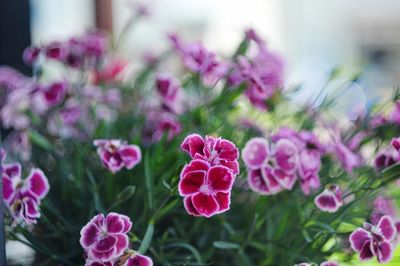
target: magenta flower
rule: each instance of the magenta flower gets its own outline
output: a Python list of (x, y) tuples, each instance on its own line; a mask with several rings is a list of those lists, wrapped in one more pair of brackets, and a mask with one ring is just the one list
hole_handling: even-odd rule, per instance
[(322, 266), (339, 266), (339, 263), (338, 263), (334, 261), (325, 261), (327, 262), (323, 262), (319, 265)]
[(234, 175), (230, 169), (221, 165), (216, 165), (212, 166), (207, 162), (203, 160), (194, 159), (182, 169), (179, 185), (179, 194), (184, 197), (184, 205), (188, 213), (195, 216), (202, 216), (209, 217), (226, 211), (229, 209), (230, 201), (230, 194), (235, 179)]
[(199, 159), (204, 160), (212, 165), (222, 165), (227, 167), (232, 170), (233, 174), (239, 174), (239, 165), (237, 161), (239, 156), (239, 152), (235, 144), (228, 140), (220, 138), (216, 138), (209, 136), (207, 136), (203, 139), (200, 135), (196, 134), (191, 134), (185, 138), (181, 145), (182, 150), (186, 152), (194, 159)]
[(208, 51), (200, 42), (192, 43), (185, 43), (176, 35), (170, 35), (169, 37), (176, 51), (179, 53), (186, 68), (195, 73), (198, 73), (202, 79), (203, 83), (207, 86), (212, 86), (220, 79), (225, 76), (228, 70), (228, 65), (224, 62), (218, 60), (215, 53)]
[(23, 222), (27, 224), (31, 224), (36, 223), (36, 219), (40, 217), (39, 206), (41, 201), (47, 194), (49, 190), (49, 186), (47, 178), (41, 170), (36, 168), (32, 169), (28, 177), (22, 181), (21, 176), (21, 165), (17, 163), (12, 164), (5, 164), (2, 166), (4, 170), (2, 174), (3, 184), (3, 198), (7, 206), (14, 221), (18, 223)]
[(327, 188), (314, 199), (314, 202), (319, 209), (325, 212), (331, 212), (331, 213), (335, 212), (341, 207), (343, 203), (342, 198), (342, 194), (340, 189), (338, 185), (332, 185)]
[(97, 146), (97, 152), (100, 157), (102, 164), (109, 170), (113, 173), (120, 171), (124, 167), (127, 169), (131, 169), (135, 167), (141, 160), (141, 152), (140, 148), (136, 145), (129, 145), (124, 142), (120, 140), (113, 139), (109, 140), (102, 139), (94, 140), (94, 145)]
[(251, 169), (258, 169), (262, 167), (267, 165), (267, 159), (270, 154), (269, 144), (267, 140), (263, 138), (252, 138), (252, 139), (248, 141), (245, 147), (243, 148), (242, 153), (242, 158), (247, 167)]
[(152, 260), (148, 257), (140, 254), (134, 251), (130, 251), (131, 254), (122, 266), (153, 266), (153, 264)]
[(353, 250), (360, 253), (359, 257), (361, 261), (369, 260), (375, 256), (377, 257), (378, 262), (383, 263), (390, 261), (392, 257), (393, 251), (393, 247), (391, 241), (393, 241), (397, 231), (394, 222), (390, 216), (383, 216), (376, 227), (366, 222), (363, 224), (363, 228), (360, 228), (356, 230), (351, 234), (349, 239)]
[(156, 121), (154, 121), (155, 125), (155, 129), (152, 138), (155, 141), (160, 141), (164, 135), (165, 133), (168, 141), (171, 141), (175, 136), (179, 135), (182, 129), (181, 123), (178, 120), (176, 116), (170, 113), (164, 112), (163, 111), (156, 119)]
[(37, 60), (41, 52), (41, 49), (37, 47), (31, 46), (25, 49), (23, 53), (23, 58), (24, 62), (28, 65), (30, 65), (34, 64)]
[(164, 74), (156, 76), (156, 87), (158, 92), (162, 99), (163, 105), (168, 109), (173, 112), (177, 114), (181, 114), (183, 110), (182, 101), (182, 89), (179, 81), (171, 76)]
[(129, 243), (127, 233), (131, 230), (132, 224), (129, 217), (115, 213), (109, 213), (106, 217), (102, 214), (99, 214), (93, 217), (81, 230), (80, 235), (80, 243), (81, 245), (87, 253), (89, 259), (96, 261), (105, 262), (110, 261), (122, 255), (127, 248)]
[(63, 61), (67, 56), (68, 50), (66, 46), (62, 43), (58, 42), (54, 42), (52, 43), (51, 43), (45, 47), (45, 53), (46, 57), (52, 59), (60, 61)]
[(370, 217), (371, 223), (375, 225), (378, 224), (380, 220), (383, 216), (387, 215), (393, 218), (397, 217), (397, 213), (395, 205), (393, 201), (389, 198), (387, 198), (382, 196), (378, 196), (374, 201), (373, 207), (374, 207)]
[(57, 104), (63, 101), (66, 93), (67, 93), (68, 89), (68, 84), (65, 82), (55, 82), (48, 86), (43, 89), (43, 94), (46, 101), (49, 106), (52, 106)]

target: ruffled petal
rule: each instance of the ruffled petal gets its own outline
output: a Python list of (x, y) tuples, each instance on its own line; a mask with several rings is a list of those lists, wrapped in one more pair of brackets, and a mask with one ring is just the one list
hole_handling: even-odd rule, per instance
[(35, 168), (31, 170), (31, 171), (25, 182), (27, 184), (27, 188), (32, 192), (38, 197), (42, 199), (46, 196), (50, 188), (47, 177), (44, 174), (42, 170)]
[(21, 164), (17, 163), (12, 163), (10, 164), (3, 164), (3, 173), (9, 177), (10, 178), (16, 178), (14, 177), (20, 178), (21, 174)]
[(215, 149), (217, 151), (219, 159), (227, 161), (232, 161), (237, 160), (239, 156), (239, 152), (235, 144), (228, 140), (222, 139), (216, 144)]
[(121, 215), (120, 213), (120, 218), (123, 220), (124, 226), (122, 233), (126, 233), (130, 231), (132, 227), (132, 223), (129, 217), (125, 215)]
[(291, 173), (295, 171), (298, 166), (298, 150), (295, 144), (291, 141), (287, 139), (280, 139), (276, 144), (275, 150), (275, 154), (276, 162), (279, 168), (283, 170), (285, 172)]
[(377, 226), (377, 228), (379, 228), (381, 233), (388, 241), (392, 241), (393, 240), (395, 236), (397, 231), (393, 220), (390, 216), (386, 215), (380, 219), (380, 220)]
[(341, 205), (341, 202), (338, 201), (337, 198), (333, 192), (327, 189), (326, 189), (314, 199), (314, 202), (319, 209), (326, 212), (330, 212), (332, 213), (337, 211)]
[(248, 168), (252, 169), (256, 169), (261, 168), (265, 164), (270, 152), (269, 151), (269, 145), (267, 140), (263, 138), (254, 138), (247, 142), (247, 143), (243, 149), (242, 152), (242, 158)]
[(122, 234), (115, 236), (117, 237), (117, 241), (115, 245), (116, 249), (116, 251), (115, 256), (117, 257), (122, 255), (124, 251), (128, 248), (129, 242), (128, 236), (124, 234)]
[(371, 237), (369, 232), (361, 228), (360, 228), (356, 230), (350, 235), (349, 240), (351, 244), (352, 249), (356, 251), (360, 252), (364, 245), (366, 241), (369, 241)]
[(280, 169), (272, 169), (270, 173), (279, 184), (282, 187), (288, 190), (291, 190), (293, 187), (295, 183), (297, 178), (295, 174), (293, 173), (283, 171)]
[(214, 196), (201, 193), (196, 194), (192, 196), (192, 201), (193, 205), (200, 214), (206, 217), (210, 217), (214, 215), (218, 212), (219, 207), (217, 202)]
[(253, 191), (262, 194), (267, 195), (272, 194), (264, 178), (263, 177), (260, 169), (253, 170), (249, 169), (248, 171), (248, 175), (247, 180), (250, 187)]
[(375, 252), (377, 257), (378, 262), (383, 263), (389, 262), (391, 259), (393, 255), (393, 249), (392, 244), (388, 241), (382, 241), (381, 243), (380, 241)]
[(226, 193), (222, 192), (220, 192), (215, 195), (216, 202), (217, 201), (219, 206), (218, 213), (222, 213), (228, 210), (229, 210), (230, 206), (230, 192)]
[(111, 212), (111, 213), (108, 214), (106, 218), (106, 222), (107, 232), (111, 234), (119, 234), (123, 232), (125, 226), (124, 221), (120, 216), (119, 214)]
[(104, 238), (97, 241), (93, 248), (97, 252), (106, 252), (114, 249), (114, 247), (116, 244), (118, 240), (118, 239), (116, 236), (108, 235), (104, 237)]
[(200, 214), (194, 206), (192, 200), (192, 196), (188, 196), (184, 198), (184, 206), (187, 212), (191, 215), (196, 216), (200, 216)]
[(360, 251), (360, 253), (359, 257), (361, 261), (365, 261), (371, 259), (374, 255), (374, 253), (371, 246), (372, 245), (372, 241), (370, 240), (366, 240), (368, 241), (365, 241)]
[(137, 254), (134, 255), (134, 256), (128, 259), (124, 265), (125, 266), (153, 266), (153, 264), (152, 260), (148, 257), (143, 255)]
[(234, 177), (227, 167), (221, 166), (214, 166), (209, 169), (209, 170), (207, 174), (207, 182), (211, 185), (211, 189), (217, 192), (229, 192), (232, 188), (234, 181)]
[(178, 188), (179, 192), (181, 196), (187, 196), (199, 192), (200, 188), (205, 182), (206, 176), (206, 172), (201, 170), (197, 171), (192, 171), (185, 174), (180, 180)]
[(203, 153), (203, 149), (205, 144), (203, 139), (200, 135), (196, 134), (190, 134), (192, 135), (188, 135), (184, 140), (181, 145), (182, 150), (183, 150), (186, 152), (193, 158), (197, 153), (202, 155)]
[(135, 145), (122, 145), (119, 149), (118, 151), (123, 162), (124, 162), (125, 166), (127, 169), (131, 169), (137, 165), (141, 160), (142, 154), (141, 156), (141, 151), (139, 147)]
[(193, 160), (188, 164), (186, 165), (185, 166), (182, 171), (180, 176), (181, 178), (181, 179), (188, 173), (194, 171), (205, 171), (207, 172), (210, 167), (210, 164), (205, 161), (197, 159)]
[(6, 202), (9, 203), (9, 202), (12, 198), (13, 195), (15, 191), (15, 189), (14, 185), (12, 181), (8, 176), (4, 175), (3, 174), (2, 180), (3, 178), (3, 197)]
[(262, 176), (266, 183), (269, 188), (270, 192), (273, 194), (275, 194), (283, 190), (282, 186), (280, 184), (277, 180), (275, 176), (272, 174), (272, 170), (270, 168), (266, 167), (261, 169)]
[(92, 222), (90, 222), (82, 228), (80, 234), (81, 235), (80, 239), (80, 243), (83, 248), (86, 249), (90, 248), (96, 241), (100, 231), (99, 227), (94, 223)]

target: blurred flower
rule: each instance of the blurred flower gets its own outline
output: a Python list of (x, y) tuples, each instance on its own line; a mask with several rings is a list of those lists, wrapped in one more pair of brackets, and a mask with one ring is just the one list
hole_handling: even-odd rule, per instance
[(390, 216), (383, 216), (376, 227), (366, 222), (363, 224), (363, 228), (360, 228), (356, 230), (351, 234), (349, 239), (353, 250), (360, 253), (359, 257), (361, 261), (369, 260), (375, 256), (377, 257), (378, 262), (383, 263), (390, 261), (392, 257), (393, 253), (393, 247), (391, 241), (393, 241), (395, 237), (396, 233), (396, 228), (392, 219)]
[(165, 74), (159, 74), (156, 78), (156, 88), (158, 93), (161, 97), (163, 105), (173, 112), (173, 113), (180, 114), (183, 112), (182, 99), (183, 101), (183, 94), (181, 86), (178, 80), (169, 75)]
[(124, 167), (130, 169), (134, 168), (141, 160), (141, 152), (140, 148), (136, 145), (129, 145), (124, 142), (120, 140), (114, 139), (108, 140), (102, 139), (98, 139), (93, 142), (97, 148), (97, 152), (100, 157), (102, 164), (109, 170), (113, 173), (120, 171)]
[[(81, 245), (87, 253), (89, 260), (104, 262), (107, 262), (117, 258), (122, 255), (126, 248), (128, 247), (129, 241), (127, 234), (131, 229), (132, 225), (129, 217), (111, 212), (106, 217), (102, 214), (99, 214), (93, 217), (81, 230), (80, 235), (80, 243)], [(88, 264), (92, 266), (97, 264)]]
[(395, 104), (394, 108), (390, 115), (389, 114), (389, 119), (392, 123), (400, 125), (400, 101), (396, 101)]
[(28, 65), (30, 65), (34, 64), (37, 60), (41, 52), (41, 50), (39, 47), (31, 46), (25, 49), (23, 53), (23, 58), (24, 62)]
[(338, 263), (334, 261), (327, 261), (322, 263), (321, 262), (320, 266), (339, 266), (339, 263)]
[(153, 141), (157, 141), (156, 142), (161, 140), (165, 133), (167, 134), (167, 140), (170, 141), (181, 132), (182, 128), (180, 123), (175, 116), (169, 113), (165, 112), (160, 114), (161, 115), (156, 118), (155, 124), (155, 128), (154, 132), (152, 136)]
[(377, 225), (380, 220), (383, 216), (387, 215), (393, 218), (394, 220), (397, 217), (395, 204), (394, 203), (390, 198), (387, 198), (382, 196), (378, 196), (374, 201), (373, 207), (374, 207), (370, 217), (371, 221), (372, 224)]
[(212, 166), (208, 163), (206, 161), (194, 159), (182, 169), (179, 185), (179, 194), (184, 197), (184, 205), (188, 213), (195, 216), (202, 216), (209, 217), (226, 211), (229, 209), (230, 201), (230, 192), (234, 183), (235, 177), (230, 169), (224, 166), (218, 165)]
[(235, 144), (228, 140), (220, 138), (216, 138), (209, 136), (207, 136), (203, 139), (200, 135), (196, 134), (192, 134), (187, 136), (181, 144), (181, 148), (193, 158), (191, 159), (200, 159), (208, 162), (211, 166), (216, 165), (222, 165), (228, 167), (235, 175), (239, 173), (239, 165), (237, 161), (239, 156), (239, 152)]
[(376, 157), (374, 162), (375, 166), (378, 170), (382, 170), (386, 168), (399, 162), (400, 160), (400, 139), (398, 138), (393, 138), (391, 142), (391, 146), (378, 153)]
[(119, 81), (121, 74), (125, 69), (127, 65), (126, 61), (120, 60), (113, 60), (104, 65), (101, 70), (95, 70), (93, 79), (93, 83), (97, 85), (102, 83), (109, 84), (113, 84)]
[(44, 97), (48, 105), (51, 106), (58, 104), (64, 100), (65, 95), (67, 92), (69, 88), (69, 84), (66, 82), (55, 82), (45, 87), (43, 90)]
[(310, 193), (311, 189), (319, 188), (320, 183), (318, 174), (321, 162), (322, 146), (314, 134), (305, 131), (297, 132), (289, 128), (282, 128), (274, 135), (270, 137), (273, 143), (269, 143), (266, 139), (260, 138), (254, 138), (248, 141), (242, 152), (242, 158), (248, 168), (248, 182), (251, 189), (258, 193), (266, 195), (275, 194), (285, 189), (290, 190), (292, 189), (297, 179), (299, 179), (301, 188), (306, 195)]
[[(349, 146), (344, 143), (343, 142), (340, 136), (340, 133), (333, 133), (336, 135), (332, 136), (332, 141), (331, 145), (332, 151), (336, 156), (341, 165), (347, 172), (351, 173), (354, 168), (359, 167), (362, 163), (362, 157), (349, 148)], [(360, 140), (357, 139), (353, 139), (354, 142), (351, 144), (356, 145)]]
[(338, 185), (331, 185), (327, 188), (314, 199), (315, 205), (321, 210), (326, 212), (330, 212), (332, 213), (337, 211), (342, 205), (343, 204), (342, 199), (342, 194), (340, 189)]
[(198, 42), (192, 43), (185, 43), (175, 34), (170, 34), (169, 37), (175, 49), (181, 57), (184, 65), (191, 71), (199, 74), (204, 84), (209, 87), (214, 86), (216, 82), (226, 75), (228, 68), (227, 63), (217, 60), (216, 54), (207, 50), (202, 43)]
[(67, 57), (68, 51), (68, 50), (64, 43), (58, 42), (55, 42), (51, 43), (44, 48), (46, 57), (52, 59), (60, 61), (62, 61)]
[(33, 224), (36, 223), (36, 219), (40, 217), (39, 206), (40, 206), (40, 202), (47, 194), (50, 187), (47, 178), (41, 170), (36, 168), (32, 169), (28, 177), (23, 180), (21, 178), (21, 165), (17, 163), (13, 163), (11, 164), (2, 164), (2, 168), (4, 171), (2, 172), (3, 188), (3, 196), (6, 206), (9, 210), (14, 222), (19, 223)]
[(129, 249), (125, 251), (125, 252), (121, 257), (118, 263), (120, 263), (117, 265), (126, 266), (153, 266), (153, 262), (152, 261), (149, 257), (142, 255), (135, 251)]

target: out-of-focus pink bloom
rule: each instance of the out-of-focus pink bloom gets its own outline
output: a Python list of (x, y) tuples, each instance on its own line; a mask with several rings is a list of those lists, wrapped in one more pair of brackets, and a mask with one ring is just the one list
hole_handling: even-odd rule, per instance
[(34, 64), (37, 60), (41, 52), (41, 50), (39, 47), (31, 46), (25, 49), (23, 53), (23, 58), (24, 62), (28, 65), (30, 65)]
[(65, 95), (67, 92), (69, 88), (69, 84), (66, 82), (54, 82), (48, 86), (43, 89), (43, 91), (44, 97), (48, 105), (51, 106), (58, 104), (64, 100)]
[(93, 83), (96, 84), (106, 83), (107, 84), (112, 84), (120, 81), (120, 76), (121, 74), (125, 69), (127, 65), (128, 64), (124, 61), (120, 60), (114, 60), (105, 65), (101, 70), (96, 70), (94, 73)]
[(376, 225), (383, 216), (387, 215), (395, 219), (397, 215), (396, 210), (396, 208), (394, 203), (390, 198), (382, 197), (384, 196), (379, 196), (375, 199), (374, 204), (374, 208), (372, 212), (370, 217), (371, 221), (372, 224)]
[(393, 138), (391, 142), (392, 147), (394, 148), (397, 153), (396, 155), (397, 159), (400, 159), (400, 137), (396, 138)]
[(27, 82), (28, 78), (26, 77), (16, 70), (10, 67), (4, 66), (0, 66), (0, 87), (4, 87), (9, 90), (14, 90), (21, 87)]
[(334, 261), (327, 261), (322, 263), (321, 262), (320, 266), (339, 266), (339, 263), (338, 263)]
[(334, 146), (334, 150), (337, 157), (343, 168), (348, 172), (352, 172), (353, 169), (360, 166), (362, 162), (362, 160), (361, 156), (355, 153), (349, 149), (346, 145), (341, 142), (337, 142)]
[(394, 108), (390, 115), (389, 114), (389, 119), (392, 123), (396, 124), (400, 124), (400, 101), (396, 101), (395, 104)]
[(160, 141), (164, 135), (165, 134), (167, 134), (167, 140), (170, 141), (181, 132), (182, 128), (180, 123), (175, 116), (169, 113), (164, 112), (156, 119), (155, 124), (155, 130), (152, 137), (154, 141)]
[(247, 58), (243, 56), (239, 56), (237, 64), (234, 65), (233, 70), (228, 79), (229, 83), (233, 86), (237, 86), (240, 84), (246, 84), (247, 88), (246, 89), (245, 94), (254, 106), (262, 110), (267, 110), (267, 100), (275, 95), (276, 91), (282, 89), (283, 83), (284, 68), (282, 59), (276, 54), (268, 50), (263, 40), (258, 36), (254, 30), (251, 29), (246, 31), (246, 39), (253, 40), (258, 44), (258, 52), (253, 58)]
[(332, 185), (327, 188), (314, 199), (314, 201), (317, 207), (321, 210), (327, 212), (331, 212), (331, 213), (335, 212), (341, 207), (343, 203), (342, 198), (342, 194), (340, 189), (338, 185)]
[(106, 217), (102, 214), (99, 214), (93, 217), (81, 230), (80, 235), (80, 243), (88, 255), (89, 260), (92, 260), (102, 262), (107, 262), (117, 258), (122, 255), (127, 248), (129, 243), (127, 233), (131, 230), (132, 224), (129, 217), (115, 213), (109, 213)]
[(199, 74), (202, 79), (203, 83), (207, 86), (212, 86), (220, 79), (225, 76), (228, 70), (228, 65), (224, 62), (218, 60), (215, 53), (209, 51), (204, 47), (202, 43), (198, 42), (192, 43), (185, 43), (175, 34), (170, 34), (169, 37), (175, 49), (181, 57), (184, 65), (191, 71)]
[(369, 124), (371, 128), (377, 128), (377, 127), (385, 125), (388, 121), (387, 120), (383, 115), (379, 114), (374, 116), (370, 119)]
[(97, 148), (97, 152), (100, 157), (102, 164), (109, 170), (113, 173), (120, 171), (124, 167), (127, 169), (131, 169), (135, 167), (141, 160), (141, 152), (140, 148), (136, 145), (129, 145), (124, 142), (120, 140), (114, 139), (108, 140), (98, 139), (94, 140), (94, 144)]
[(181, 86), (178, 80), (169, 75), (165, 74), (161, 74), (156, 76), (156, 86), (158, 94), (161, 96), (163, 104), (171, 111), (175, 113), (180, 114), (183, 112), (183, 108), (182, 103), (183, 95)]
[(25, 129), (30, 125), (31, 121), (29, 117), (25, 112), (30, 106), (30, 100), (31, 88), (26, 87), (11, 91), (7, 98), (7, 102), (0, 111), (1, 119), (3, 127), (8, 128), (13, 128), (19, 130)]
[(91, 32), (84, 36), (82, 39), (85, 50), (84, 49), (84, 54), (89, 57), (94, 56), (92, 57), (98, 58), (104, 55), (107, 50), (108, 46), (108, 42), (107, 37), (103, 32)]
[(212, 166), (217, 165), (222, 165), (227, 167), (232, 170), (235, 175), (239, 173), (239, 165), (237, 161), (239, 157), (239, 152), (235, 144), (228, 140), (220, 138), (216, 138), (209, 136), (207, 136), (204, 138), (197, 134), (192, 134), (187, 136), (184, 140), (181, 145), (182, 150), (186, 152), (194, 159), (199, 159), (204, 160), (211, 164)]
[(230, 194), (235, 178), (235, 177), (231, 170), (225, 166), (219, 165), (212, 166), (205, 161), (195, 159), (183, 168), (179, 184), (179, 194), (184, 197), (184, 205), (188, 213), (195, 216), (201, 216), (210, 217), (216, 214), (224, 212), (229, 209), (230, 201)]
[(68, 50), (66, 46), (62, 43), (58, 42), (54, 42), (52, 43), (51, 43), (44, 48), (46, 57), (52, 59), (60, 61), (62, 61), (66, 58), (68, 54)]
[(245, 36), (247, 40), (251, 40), (255, 42), (260, 45), (263, 45), (265, 42), (258, 34), (253, 28), (247, 28), (249, 29), (245, 30)]
[(382, 170), (386, 168), (399, 162), (400, 160), (400, 139), (398, 138), (394, 138), (391, 142), (391, 146), (384, 150), (378, 153), (378, 154), (375, 159), (374, 164), (375, 162), (375, 166), (378, 170)]
[(248, 141), (245, 147), (243, 148), (242, 153), (242, 158), (247, 167), (251, 169), (257, 169), (262, 168), (262, 167), (267, 165), (267, 159), (270, 153), (269, 146), (269, 144), (267, 140), (263, 138), (252, 138), (252, 139)]
[(394, 240), (397, 230), (395, 226), (394, 222), (390, 216), (383, 216), (376, 227), (366, 222), (363, 224), (363, 228), (359, 228), (352, 233), (349, 238), (351, 246), (354, 251), (359, 252), (359, 257), (361, 261), (369, 260), (375, 256), (377, 257), (378, 262), (383, 263), (390, 261), (392, 257), (393, 253), (393, 246), (391, 242)]

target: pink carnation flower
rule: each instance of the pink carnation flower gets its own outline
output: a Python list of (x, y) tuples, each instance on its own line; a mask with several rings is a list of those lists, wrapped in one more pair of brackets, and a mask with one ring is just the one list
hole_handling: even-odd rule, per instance
[(195, 216), (201, 216), (210, 217), (216, 214), (224, 212), (229, 209), (230, 201), (230, 193), (235, 179), (234, 175), (230, 169), (224, 166), (220, 165), (211, 166), (208, 162), (202, 160), (194, 159), (191, 163), (185, 166), (182, 171), (179, 186), (179, 194), (184, 197), (184, 205), (188, 213)]
[(336, 212), (342, 205), (343, 204), (342, 199), (342, 194), (340, 189), (338, 185), (332, 185), (327, 188), (314, 199), (314, 201), (317, 207), (321, 210), (327, 212)]
[(120, 171), (124, 167), (127, 169), (131, 169), (135, 167), (141, 160), (141, 152), (140, 148), (136, 145), (129, 145), (124, 142), (120, 140), (113, 139), (109, 140), (102, 139), (94, 140), (94, 145), (97, 146), (97, 152), (100, 157), (102, 164), (109, 170), (113, 173)]
[(47, 194), (50, 187), (47, 179), (43, 172), (39, 169), (35, 168), (32, 169), (28, 177), (22, 180), (21, 177), (21, 165), (17, 163), (10, 164), (2, 164), (3, 173), (2, 171), (3, 187), (3, 197), (5, 204), (14, 220), (18, 223), (23, 222), (27, 224), (32, 224), (36, 223), (36, 219), (40, 217), (39, 206), (40, 206), (40, 202)]
[(390, 261), (392, 257), (393, 253), (393, 246), (391, 242), (394, 240), (397, 231), (394, 222), (390, 216), (383, 216), (376, 227), (366, 222), (363, 224), (363, 228), (360, 228), (356, 230), (351, 234), (349, 239), (353, 250), (359, 253), (359, 257), (361, 261), (369, 260), (375, 256), (377, 257), (378, 262), (383, 263)]
[(216, 138), (209, 136), (207, 136), (204, 138), (197, 134), (192, 134), (187, 136), (181, 144), (181, 148), (190, 155), (192, 159), (199, 159), (207, 161), (211, 165), (222, 165), (227, 167), (232, 170), (233, 174), (239, 174), (239, 165), (237, 161), (239, 156), (239, 152), (235, 144), (228, 140), (220, 138)]
[(183, 94), (181, 86), (178, 80), (169, 75), (161, 74), (156, 77), (156, 86), (158, 94), (161, 96), (163, 105), (168, 109), (173, 112), (177, 114), (181, 114), (183, 110), (182, 101)]
[[(115, 213), (109, 213), (106, 217), (102, 214), (99, 214), (93, 217), (81, 230), (80, 235), (80, 243), (81, 245), (87, 253), (89, 260), (103, 262), (107, 262), (117, 258), (122, 255), (127, 248), (129, 243), (127, 233), (131, 230), (132, 224), (128, 216)], [(92, 266), (97, 264), (88, 264)]]

